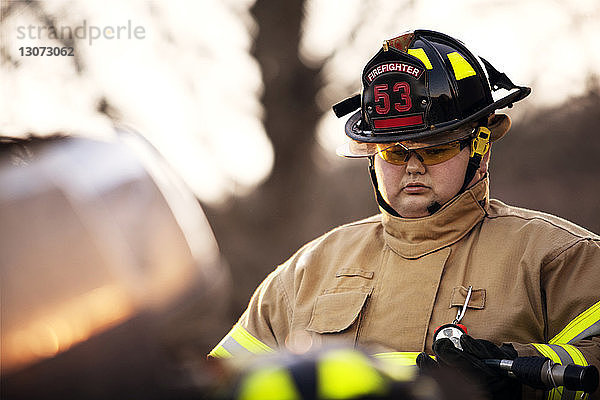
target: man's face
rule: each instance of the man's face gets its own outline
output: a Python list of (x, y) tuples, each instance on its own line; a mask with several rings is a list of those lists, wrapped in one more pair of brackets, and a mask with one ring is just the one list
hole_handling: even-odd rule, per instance
[[(383, 197), (402, 217), (409, 218), (425, 217), (430, 214), (426, 208), (436, 202), (443, 205), (455, 196), (462, 187), (469, 158), (469, 148), (465, 148), (459, 154), (444, 162), (433, 165), (423, 165), (414, 152), (406, 165), (396, 165), (386, 162), (377, 155), (375, 159), (375, 168), (380, 191)], [(479, 170), (474, 179), (482, 177), (482, 171)]]

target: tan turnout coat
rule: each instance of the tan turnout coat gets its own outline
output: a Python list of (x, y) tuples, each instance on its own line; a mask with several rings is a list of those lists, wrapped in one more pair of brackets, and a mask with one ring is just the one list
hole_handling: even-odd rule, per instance
[[(472, 337), (486, 339), (498, 344), (512, 342), (520, 355), (545, 355), (558, 361), (600, 365), (600, 237), (580, 227), (552, 215), (508, 206), (488, 197), (488, 180), (484, 179), (428, 217), (413, 219), (398, 218), (385, 213), (339, 227), (308, 243), (264, 280), (258, 288), (237, 324), (211, 354), (219, 353), (219, 348), (232, 356), (238, 351), (259, 352), (261, 344), (266, 349), (324, 344), (340, 341), (373, 349), (374, 353), (432, 351), (432, 336), (436, 327), (453, 321), (466, 298), (467, 287), (472, 286), (473, 292), (462, 322)], [(240, 339), (240, 330), (248, 339)]]

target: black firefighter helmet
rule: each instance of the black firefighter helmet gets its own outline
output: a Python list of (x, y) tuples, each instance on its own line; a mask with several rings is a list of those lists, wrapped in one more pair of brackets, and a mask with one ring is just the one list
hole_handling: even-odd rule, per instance
[[(382, 48), (366, 65), (362, 74), (362, 94), (357, 94), (333, 106), (334, 113), (340, 117), (356, 111), (348, 120), (345, 126), (345, 133), (351, 140), (337, 151), (339, 155), (350, 157), (368, 157), (372, 160), (381, 148), (378, 144), (399, 144), (407, 150), (433, 146), (458, 140), (472, 138), (471, 155), (464, 184), (460, 191), (464, 191), (474, 175), (488, 142), (501, 138), (510, 129), (510, 120), (507, 115), (494, 112), (525, 98), (531, 91), (530, 87), (517, 86), (503, 73), (498, 72), (487, 60), (476, 56), (459, 41), (442, 33), (426, 30), (414, 30), (384, 42)], [(396, 215), (381, 198), (373, 172), (371, 168), (378, 201), (383, 208)], [(492, 91), (507, 90), (505, 97), (494, 100)]]

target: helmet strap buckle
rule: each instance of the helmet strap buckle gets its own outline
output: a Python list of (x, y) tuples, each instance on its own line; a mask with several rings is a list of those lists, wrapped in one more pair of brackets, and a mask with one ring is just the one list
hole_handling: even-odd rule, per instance
[(489, 150), (490, 146), (491, 131), (486, 126), (478, 126), (475, 137), (471, 141), (470, 157), (465, 174), (465, 178), (462, 186), (458, 193), (462, 193), (467, 189), (477, 170), (480, 166), (481, 161), (488, 150)]
[(481, 126), (477, 128), (477, 132), (471, 143), (471, 147), (470, 158), (479, 158), (479, 162), (481, 159), (489, 149), (490, 143), (491, 131), (486, 127)]

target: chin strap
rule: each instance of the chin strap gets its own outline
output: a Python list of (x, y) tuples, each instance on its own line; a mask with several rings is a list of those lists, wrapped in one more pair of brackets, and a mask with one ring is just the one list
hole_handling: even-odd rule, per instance
[(390, 214), (396, 217), (401, 217), (396, 210), (392, 208), (390, 204), (384, 199), (378, 187), (378, 183), (375, 170), (374, 163), (374, 156), (369, 156), (369, 171), (372, 183), (375, 193), (377, 202), (380, 207)]

